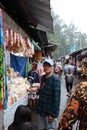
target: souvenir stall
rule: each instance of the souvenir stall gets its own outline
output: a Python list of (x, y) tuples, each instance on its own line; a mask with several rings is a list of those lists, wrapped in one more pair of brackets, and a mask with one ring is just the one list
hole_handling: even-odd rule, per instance
[[(0, 8), (2, 8), (4, 13), (4, 10), (8, 15), (5, 17), (3, 17), (4, 19), (3, 25), (1, 26), (0, 27), (2, 27), (4, 32), (3, 44), (0, 43), (2, 48), (3, 49), (0, 50), (3, 58), (5, 55), (5, 59), (1, 58), (2, 62), (1, 70), (2, 69), (1, 73), (2, 81), (2, 85), (0, 93), (2, 97), (1, 98), (2, 102), (1, 103), (1, 107), (4, 108), (3, 124), (4, 130), (7, 130), (8, 125), (12, 123), (14, 113), (16, 109), (19, 104), (27, 104), (28, 99), (28, 95), (26, 94), (26, 90), (23, 90), (24, 93), (20, 92), (19, 93), (20, 89), (16, 89), (22, 86), (23, 87), (21, 84), (23, 84), (25, 85), (27, 81), (23, 72), (19, 71), (21, 67), (17, 68), (17, 64), (15, 69), (13, 66), (15, 65), (12, 59), (14, 58), (16, 62), (20, 61), (19, 58), (22, 60), (22, 67), (24, 66), (24, 62), (25, 58), (23, 60), (23, 56), (29, 56), (27, 57), (34, 55), (29, 51), (33, 50), (34, 53), (33, 45), (31, 44), (30, 43), (31, 39), (34, 39), (36, 43), (37, 42), (41, 44), (45, 42), (46, 44), (48, 43), (46, 35), (46, 31), (54, 32), (53, 31), (53, 22), (51, 14), (50, 5), (50, 1), (45, 2), (39, 1), (35, 3), (37, 5), (35, 6), (34, 7), (33, 1), (18, 1), (13, 0), (10, 2), (5, 1), (7, 0), (4, 0), (0, 1)], [(28, 70), (30, 70), (32, 65), (30, 64), (29, 63)], [(30, 39), (28, 39), (25, 34), (26, 34), (32, 38)], [(39, 65), (37, 66), (41, 66), (40, 61), (38, 61)], [(43, 11), (43, 3), (45, 3), (44, 6), (45, 11), (44, 9)], [(17, 26), (16, 27), (14, 23), (16, 23)], [(9, 64), (7, 63), (11, 63), (11, 67)], [(3, 75), (3, 70), (4, 72), (4, 76)], [(4, 82), (3, 83), (3, 78), (4, 78)], [(29, 83), (28, 86), (29, 88)], [(27, 89), (27, 84), (26, 87)], [(49, 20), (48, 18), (49, 16)], [(11, 21), (10, 19), (11, 17)], [(6, 23), (6, 27), (5, 25)], [(10, 55), (9, 53), (10, 51)], [(4, 61), (4, 65), (3, 63)]]
[(83, 48), (78, 50), (77, 50), (69, 55), (71, 56), (69, 57), (72, 57), (73, 63), (76, 65), (77, 62), (81, 61), (82, 57), (82, 55), (86, 53), (87, 52), (87, 48)]
[(10, 29), (11, 30), (7, 29), (5, 32), (4, 40), (5, 42), (6, 47), (6, 51), (9, 51), (10, 53), (10, 65), (6, 63), (7, 71), (7, 86), (8, 94), (7, 107), (5, 108), (4, 115), (4, 128), (7, 129), (7, 128), (12, 121), (13, 121), (14, 113), (17, 107), (21, 104), (27, 105), (28, 103), (28, 95), (27, 90), (31, 87), (29, 82), (28, 82), (26, 77), (25, 76), (27, 59), (28, 59), (30, 55), (34, 54), (34, 48), (32, 44), (31, 44), (29, 39), (26, 36), (25, 40), (21, 35), (22, 34), (19, 34)]
[[(82, 69), (84, 65), (85, 62), (87, 62), (87, 57), (86, 59), (87, 55), (87, 48), (83, 48), (78, 50), (77, 50), (69, 55), (71, 56), (69, 57), (72, 57), (72, 61), (75, 66), (75, 73), (78, 72), (76, 70), (78, 70), (82, 72)], [(81, 68), (79, 68), (80, 66)], [(77, 68), (78, 68), (79, 69), (77, 69)]]
[[(3, 28), (4, 22), (0, 19), (0, 78), (0, 109), (4, 110), (3, 111), (3, 115), (2, 120), (3, 120), (2, 125), (3, 129), (6, 130), (7, 130), (8, 126), (12, 123), (14, 116), (15, 111), (17, 107), (21, 104), (27, 105), (28, 103), (28, 95), (27, 91), (31, 86), (29, 82), (28, 83), (26, 76), (25, 78), (27, 59), (33, 55), (34, 55), (34, 47), (32, 43), (30, 41), (29, 37), (25, 35), (22, 36), (22, 34), (15, 31), (11, 28)], [(2, 10), (0, 10), (0, 17), (1, 19), (2, 17)]]

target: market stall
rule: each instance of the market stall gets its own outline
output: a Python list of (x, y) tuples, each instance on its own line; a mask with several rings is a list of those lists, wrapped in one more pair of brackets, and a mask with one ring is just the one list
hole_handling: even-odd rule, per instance
[(27, 79), (25, 75), (26, 74), (26, 70), (27, 58), (28, 60), (30, 55), (31, 57), (34, 53), (34, 47), (32, 43), (31, 43), (29, 38), (26, 34), (24, 38), (24, 34), (22, 37), (22, 34), (17, 32), (10, 28), (3, 28), (4, 22), (2, 18), (2, 10), (0, 10), (0, 78), (0, 110), (1, 108), (0, 113), (2, 109), (3, 115), (2, 119), (3, 121), (0, 120), (2, 124), (1, 125), (0, 129), (2, 129), (2, 125), (4, 130), (7, 130), (8, 126), (12, 123), (14, 116), (15, 111), (17, 107), (21, 104), (27, 105), (28, 103), (28, 95), (27, 91), (31, 86)]
[[(9, 3), (8, 4), (5, 0), (0, 2), (0, 6), (12, 19), (10, 20), (8, 16), (4, 13), (5, 14), (4, 19), (3, 21), (0, 21), (1, 23), (0, 27), (0, 31), (3, 32), (0, 38), (0, 41), (2, 38), (2, 42), (0, 44), (1, 50), (0, 48), (1, 56), (1, 62), (0, 66), (1, 70), (0, 77), (1, 75), (1, 80), (0, 99), (1, 102), (0, 107), (2, 109), (4, 109), (3, 118), (3, 126), (4, 130), (7, 130), (7, 128), (11, 123), (13, 120), (14, 113), (18, 105), (23, 104), (27, 104), (28, 102), (28, 95), (26, 90), (30, 85), (31, 84), (27, 83), (25, 76), (23, 73), (24, 71), (21, 73), (21, 71), (19, 71), (21, 67), (20, 66), (18, 70), (18, 65), (15, 66), (15, 65), (12, 60), (13, 58), (18, 61), (20, 61), (19, 58), (22, 59), (22, 68), (24, 64), (23, 57), (23, 56), (26, 57), (32, 56), (34, 52), (34, 48), (30, 41), (29, 36), (35, 40), (35, 42), (39, 42), (40, 44), (44, 43), (47, 44), (48, 42), (46, 36), (46, 31), (50, 31), (53, 32), (52, 19), (50, 11), (50, 0), (49, 2), (45, 2), (44, 7), (45, 10), (41, 9), (43, 6), (43, 2), (39, 1), (39, 3), (36, 2), (36, 8), (34, 11), (32, 7), (33, 4), (28, 3), (28, 7), (27, 4), (23, 4), (27, 10), (23, 9), (21, 2), (16, 1), (17, 4), (15, 4), (15, 0)], [(43, 73), (42, 62), (41, 64), (40, 60), (42, 60), (42, 51), (37, 52), (37, 49), (36, 52), (36, 57), (35, 57), (38, 62), (38, 67), (40, 67), (40, 69), (38, 69), (38, 72)], [(44, 20), (46, 21), (46, 25), (44, 24)], [(37, 11), (37, 15), (34, 16), (34, 15)], [(10, 56), (9, 53), (7, 56), (7, 52), (10, 52)], [(42, 15), (41, 15), (38, 17), (39, 14), (44, 14)], [(48, 18), (46, 17), (49, 17), (50, 20), (48, 20)], [(16, 23), (17, 26), (15, 26), (15, 21)], [(40, 7), (40, 9), (38, 8), (37, 10), (37, 7)], [(21, 13), (22, 15), (24, 17), (21, 17)], [(22, 31), (20, 30), (24, 30), (24, 32)], [(26, 1), (23, 2), (26, 3)], [(10, 64), (10, 65), (8, 64), (9, 62)], [(28, 11), (28, 16), (27, 14)], [(39, 56), (37, 55), (40, 54)], [(27, 87), (22, 87), (25, 86)], [(46, 11), (47, 9), (47, 13)], [(5, 20), (5, 24), (4, 22)], [(4, 75), (3, 73), (4, 71)], [(21, 92), (20, 90), (21, 88)]]
[[(12, 35), (13, 36), (11, 32), (9, 31), (10, 32), (6, 34), (5, 35), (5, 42), (6, 46), (6, 51), (9, 51), (10, 53), (10, 66), (6, 61), (6, 66), (7, 70), (6, 68), (7, 84), (7, 90), (8, 94), (7, 97), (6, 102), (3, 119), (4, 119), (3, 122), (4, 129), (7, 130), (8, 126), (12, 123), (15, 111), (18, 106), (18, 105), (22, 104), (27, 105), (28, 103), (28, 95), (27, 91), (31, 86), (29, 82), (28, 83), (26, 76), (25, 78), (26, 70), (25, 72), (26, 68), (26, 67), (28, 56), (30, 56), (30, 54), (28, 54), (32, 51), (29, 51), (29, 53), (26, 52), (28, 52), (27, 49), (30, 50), (29, 49), (33, 50), (32, 45), (30, 46), (29, 47), (30, 41), (29, 43), (28, 45), (25, 43), (27, 43), (26, 40), (20, 43), (23, 45), (19, 46), (17, 45), (19, 44), (21, 40), (19, 37), (19, 43), (17, 40), (18, 40), (17, 38), (18, 34), (15, 36), (16, 40), (13, 40), (14, 41), (16, 41), (12, 43), (9, 41), (12, 41), (10, 38), (11, 37), (12, 39)], [(8, 40), (10, 44), (8, 44), (6, 43)], [(15, 43), (16, 45), (13, 44)], [(8, 36), (6, 35), (8, 34)], [(27, 45), (27, 48), (26, 47), (26, 46)], [(17, 51), (18, 49), (18, 53)]]

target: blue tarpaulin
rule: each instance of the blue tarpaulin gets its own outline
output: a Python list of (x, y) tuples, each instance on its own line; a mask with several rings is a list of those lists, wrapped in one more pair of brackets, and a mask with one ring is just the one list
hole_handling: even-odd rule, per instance
[(26, 67), (27, 61), (27, 57), (22, 57), (16, 56), (10, 53), (10, 67), (11, 65), (12, 69), (13, 67), (15, 72), (19, 72), (19, 73), (21, 77), (25, 77), (26, 75)]
[(4, 43), (4, 38), (2, 25), (2, 18), (0, 14), (0, 45), (3, 45)]

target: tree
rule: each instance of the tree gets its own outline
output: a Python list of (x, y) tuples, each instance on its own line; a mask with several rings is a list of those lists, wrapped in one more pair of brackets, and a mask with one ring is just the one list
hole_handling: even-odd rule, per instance
[(77, 26), (76, 28), (75, 25), (71, 22), (69, 26), (67, 26), (64, 22), (60, 17), (61, 16), (55, 15), (52, 11), (53, 23), (54, 28), (54, 32), (53, 34), (47, 33), (48, 38), (51, 42), (56, 44), (57, 46), (56, 50), (55, 50), (53, 55), (54, 55), (55, 58), (57, 58), (71, 53), (70, 50), (73, 45), (76, 45), (76, 50), (87, 46), (87, 36), (84, 32), (83, 35), (80, 31), (79, 33)]

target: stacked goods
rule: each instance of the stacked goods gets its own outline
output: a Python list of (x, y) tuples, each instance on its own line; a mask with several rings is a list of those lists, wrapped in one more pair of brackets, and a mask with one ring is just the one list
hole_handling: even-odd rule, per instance
[(8, 80), (9, 80), (19, 77), (21, 75), (17, 72), (15, 72), (13, 68), (11, 68), (8, 64), (7, 67), (7, 72)]
[(20, 77), (18, 72), (14, 72), (14, 69), (9, 67), (8, 65), (7, 69), (8, 67), (7, 71), (8, 77), (8, 106), (10, 106), (23, 96), (23, 95), (27, 93), (27, 91), (30, 87), (30, 83), (26, 81), (28, 80), (27, 79), (22, 77)]

